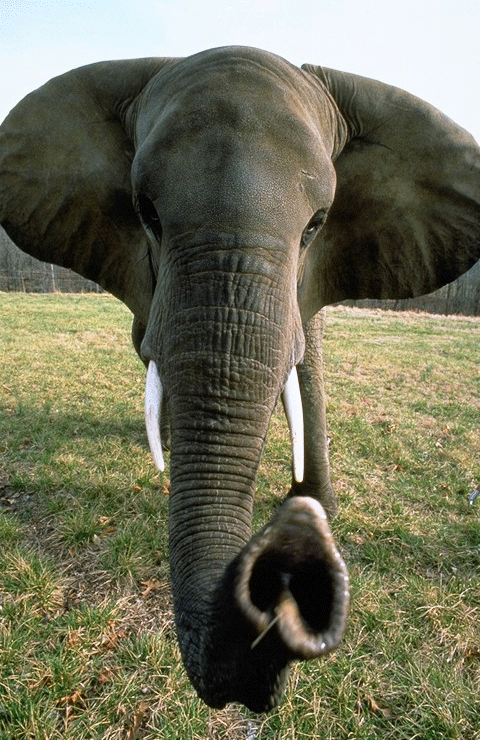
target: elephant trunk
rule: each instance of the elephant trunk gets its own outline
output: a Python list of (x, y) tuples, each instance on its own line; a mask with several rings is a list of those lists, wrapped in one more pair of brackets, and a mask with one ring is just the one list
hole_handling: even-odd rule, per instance
[(348, 577), (345, 565), (334, 544), (323, 507), (311, 497), (295, 497), (287, 500), (267, 525), (248, 542), (227, 569), (215, 592), (212, 611), (214, 625), (203, 641), (203, 663), (205, 670), (198, 690), (201, 697), (210, 705), (220, 708), (230, 701), (239, 701), (255, 712), (269, 711), (278, 703), (283, 693), (291, 661), (312, 659), (326, 654), (338, 646), (344, 632), (348, 606)]
[[(212, 440), (212, 430), (178, 431), (175, 418), (171, 412), (172, 431), (171, 480), (169, 524), (170, 562), (178, 637), (185, 667), (200, 697), (211, 706), (221, 709), (227, 702), (239, 701), (254, 711), (268, 711), (278, 702), (283, 692), (289, 664), (294, 659), (311, 659), (327, 653), (338, 645), (344, 632), (348, 602), (348, 579), (345, 565), (334, 544), (325, 513), (319, 503), (308, 497), (297, 497), (287, 500), (266, 527), (251, 538), (252, 492), (264, 438), (251, 430), (248, 421), (242, 420), (242, 442), (232, 444), (226, 439), (233, 431), (223, 429), (224, 439)], [(196, 415), (190, 401), (181, 416)]]
[[(303, 482), (304, 466), (304, 425), (302, 405), (296, 368), (292, 368), (281, 397), (289, 427), (292, 447), (292, 469), (295, 482), (299, 483)], [(165, 468), (162, 441), (160, 433), (161, 425), (161, 414), (163, 398), (163, 387), (155, 362), (150, 361), (148, 365), (145, 398), (145, 417), (147, 436), (154, 461), (160, 472), (164, 472)]]
[[(163, 326), (169, 323), (169, 332), (163, 332), (161, 351), (149, 351), (150, 359), (158, 360), (161, 383), (154, 366), (150, 365), (146, 409), (154, 426), (158, 424), (159, 393), (165, 385), (171, 431), (169, 533), (170, 567), (178, 637), (185, 667), (195, 688), (207, 704), (218, 708), (238, 700), (254, 711), (269, 710), (279, 701), (291, 660), (312, 658), (327, 652), (337, 645), (343, 633), (348, 599), (346, 569), (334, 545), (322, 507), (311, 498), (289, 499), (265, 528), (252, 538), (251, 527), (254, 484), (270, 419), (279, 394), (287, 383), (287, 408), (290, 390), (287, 380), (293, 356), (293, 330), (286, 331), (289, 306), (279, 306), (272, 296), (284, 293), (271, 288), (268, 294), (248, 291), (247, 278), (226, 274), (223, 284), (217, 274), (216, 292), (207, 298), (210, 305), (191, 308), (181, 299), (175, 310), (163, 313)], [(192, 278), (188, 283), (188, 297), (200, 290)]]

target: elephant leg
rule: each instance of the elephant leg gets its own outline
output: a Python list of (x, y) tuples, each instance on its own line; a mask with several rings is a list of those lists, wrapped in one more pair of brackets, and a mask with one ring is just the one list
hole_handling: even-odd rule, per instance
[[(131, 335), (134, 348), (144, 365), (148, 368), (148, 363), (142, 357), (141, 350), (141, 346), (146, 330), (145, 325), (136, 317), (134, 317), (132, 325)], [(165, 400), (162, 405), (160, 427), (160, 431), (162, 443), (162, 447), (165, 449), (170, 449), (170, 427), (168, 417), (167, 404)]]
[(337, 501), (331, 485), (326, 418), (326, 408), (323, 373), (322, 346), (324, 327), (324, 312), (320, 311), (308, 323), (305, 328), (305, 353), (303, 363), (297, 366), (299, 382), (303, 406), (305, 446), (305, 459), (304, 480), (300, 483), (293, 480), (290, 496), (311, 496), (321, 503), (331, 520), (337, 512)]

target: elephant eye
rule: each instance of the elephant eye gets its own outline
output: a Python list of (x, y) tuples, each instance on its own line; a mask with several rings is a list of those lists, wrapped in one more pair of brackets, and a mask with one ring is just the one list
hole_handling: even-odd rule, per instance
[(155, 207), (152, 201), (148, 197), (143, 194), (139, 194), (137, 202), (137, 208), (141, 219), (144, 225), (153, 232), (156, 237), (160, 237), (161, 233), (161, 223)]
[(302, 235), (301, 242), (301, 247), (306, 248), (312, 242), (319, 232), (325, 222), (327, 214), (326, 210), (323, 209), (316, 212), (304, 230)]

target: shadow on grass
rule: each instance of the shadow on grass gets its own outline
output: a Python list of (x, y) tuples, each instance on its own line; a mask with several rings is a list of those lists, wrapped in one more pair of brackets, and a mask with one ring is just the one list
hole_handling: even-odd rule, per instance
[(21, 403), (16, 409), (0, 404), (0, 413), (4, 420), (2, 426), (4, 435), (9, 434), (14, 439), (22, 436), (26, 438), (34, 433), (43, 432), (53, 438), (70, 436), (75, 437), (79, 435), (93, 439), (104, 438), (108, 436), (117, 436), (130, 439), (134, 437), (140, 439), (146, 443), (146, 436), (143, 416), (132, 417), (129, 407), (125, 404), (115, 404), (107, 415), (101, 415), (96, 411), (86, 408), (77, 412), (60, 410), (47, 403), (40, 407)]

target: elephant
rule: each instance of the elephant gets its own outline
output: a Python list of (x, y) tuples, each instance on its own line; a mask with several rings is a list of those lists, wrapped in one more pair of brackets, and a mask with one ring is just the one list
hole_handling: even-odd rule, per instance
[[(349, 599), (348, 572), (329, 528), (337, 506), (330, 480), (321, 353), (322, 307), (348, 299), (411, 297), (433, 291), (468, 270), (480, 256), (480, 149), (473, 137), (432, 106), (398, 88), (359, 76), (309, 64), (298, 67), (270, 52), (235, 46), (207, 50), (187, 57), (111, 61), (87, 65), (54, 78), (22, 100), (0, 126), (0, 222), (17, 245), (39, 259), (68, 267), (92, 280), (123, 301), (133, 314), (132, 341), (146, 368), (145, 415), (149, 442), (157, 467), (164, 468), (162, 435), (168, 427), (170, 452), (169, 559), (177, 635), (184, 665), (196, 693), (212, 708), (238, 701), (254, 712), (268, 711), (281, 700), (291, 662), (316, 658), (339, 646), (345, 631)], [(252, 535), (252, 512), (256, 477), (272, 412), (282, 398), (292, 439), (292, 485), (275, 514), (263, 529)]]

